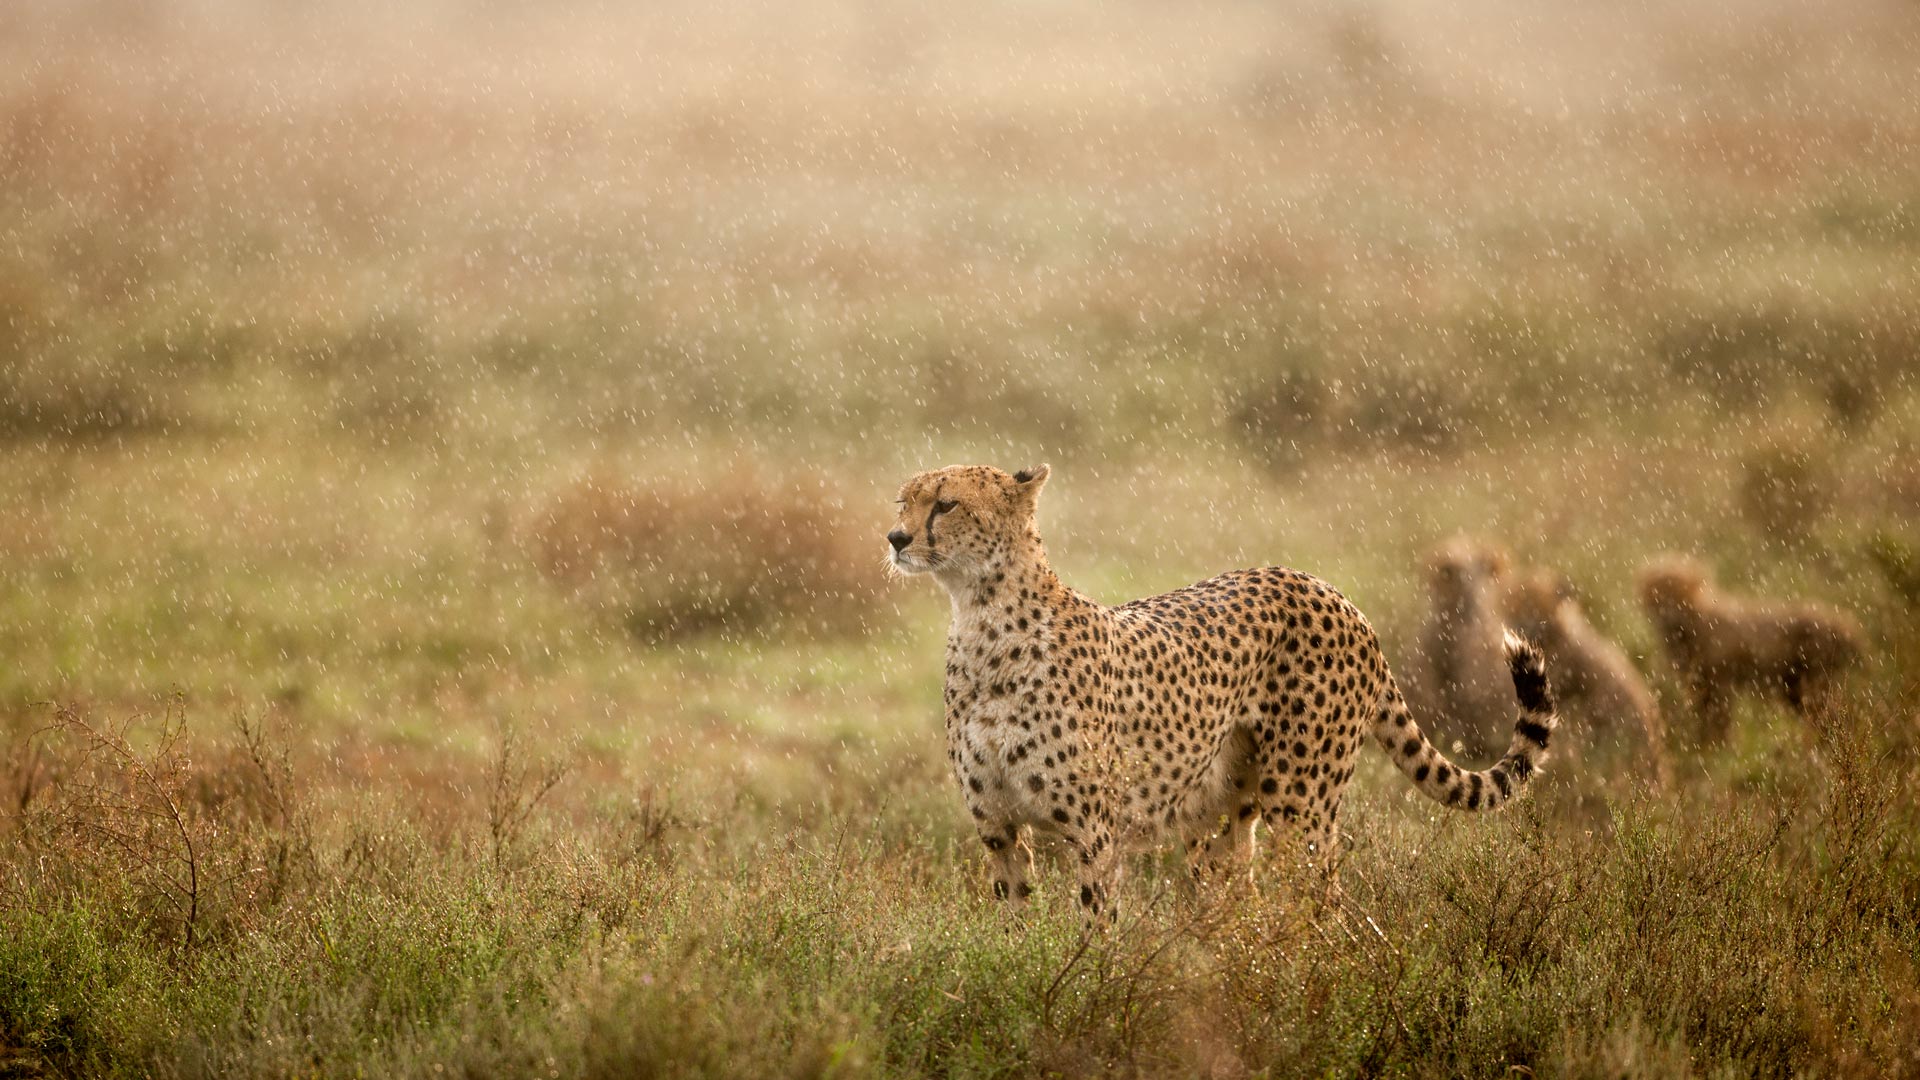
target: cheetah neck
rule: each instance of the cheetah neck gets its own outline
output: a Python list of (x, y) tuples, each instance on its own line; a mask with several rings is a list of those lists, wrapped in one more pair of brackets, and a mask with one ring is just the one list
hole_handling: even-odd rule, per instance
[(952, 606), (952, 636), (963, 636), (985, 625), (995, 625), (1017, 606), (1036, 603), (1055, 609), (1070, 598), (1084, 599), (1063, 583), (1051, 567), (1043, 547), (1036, 536), (1029, 536), (1020, 544), (983, 562), (963, 577), (941, 578), (948, 591)]
[(1460, 617), (1475, 618), (1492, 606), (1483, 587), (1477, 585), (1455, 590), (1442, 592), (1435, 607)]
[(1705, 618), (1698, 608), (1687, 606), (1657, 612), (1653, 620), (1662, 639), (1669, 648), (1682, 655), (1691, 656), (1697, 652), (1699, 643), (1705, 635)]

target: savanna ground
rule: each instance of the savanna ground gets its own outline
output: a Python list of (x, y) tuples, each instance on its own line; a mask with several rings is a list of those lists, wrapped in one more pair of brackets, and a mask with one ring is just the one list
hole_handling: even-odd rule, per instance
[[(1920, 9), (1910, 3), (1468, 6), (1469, 14), (1412, 3), (934, 4), (134, 3), (20, 0), (0, 10), (0, 1075), (1507, 1075), (1920, 1074), (1920, 629), (1920, 172)], [(1120, 926), (1085, 938), (1056, 866), (1023, 922), (995, 911), (944, 759), (938, 707), (945, 600), (931, 582), (888, 583), (879, 562), (897, 481), (933, 464), (1054, 465), (1042, 525), (1068, 582), (1112, 602), (1241, 565), (1285, 563), (1331, 579), (1371, 615), (1398, 657), (1420, 618), (1425, 552), (1462, 529), (1571, 574), (1592, 614), (1656, 679), (1673, 726), (1678, 789), (1659, 793), (1632, 747), (1588, 746), (1508, 813), (1476, 819), (1424, 803), (1371, 749), (1350, 792), (1345, 897), (1321, 907), (1270, 867), (1257, 894), (1193, 895), (1170, 858), (1137, 863)], [(1750, 703), (1727, 746), (1698, 751), (1628, 588), (1645, 555), (1696, 552), (1737, 589), (1817, 597), (1860, 614), (1874, 658), (1813, 728)]]

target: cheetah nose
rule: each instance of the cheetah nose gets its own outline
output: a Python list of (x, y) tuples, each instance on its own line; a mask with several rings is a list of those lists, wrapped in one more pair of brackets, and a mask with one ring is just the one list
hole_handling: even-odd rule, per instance
[(902, 529), (896, 528), (887, 534), (888, 540), (896, 552), (905, 548), (911, 541), (911, 535)]

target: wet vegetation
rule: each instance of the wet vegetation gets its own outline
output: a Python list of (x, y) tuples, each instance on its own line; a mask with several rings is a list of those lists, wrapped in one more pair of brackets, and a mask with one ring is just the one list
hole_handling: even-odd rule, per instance
[[(704, 5), (24, 2), (0, 14), (0, 1075), (1508, 1075), (1916, 1075), (1920, 1065), (1920, 205), (1911, 149), (1920, 143), (1920, 9), (1891, 2), (1447, 11), (1414, 4)], [(1258, 888), (1195, 893), (1171, 860), (1136, 864), (1113, 932), (1085, 937), (1056, 862), (1022, 921), (995, 911), (945, 762), (939, 715), (944, 597), (880, 572), (894, 486), (915, 469), (963, 461), (1054, 466), (1042, 523), (1063, 577), (1112, 602), (1240, 566), (1285, 563), (1338, 584), (1403, 655), (1421, 620), (1427, 553), (1465, 531), (1566, 576), (1594, 626), (1622, 643), (1661, 697), (1677, 777), (1666, 791), (1634, 744), (1584, 746), (1508, 813), (1474, 820), (1425, 804), (1370, 750), (1350, 794), (1345, 895), (1327, 902), (1268, 867)], [(1726, 744), (1702, 747), (1631, 588), (1636, 570), (1661, 551), (1697, 555), (1739, 593), (1821, 600), (1860, 618), (1869, 659), (1807, 723), (1759, 697), (1742, 701)]]

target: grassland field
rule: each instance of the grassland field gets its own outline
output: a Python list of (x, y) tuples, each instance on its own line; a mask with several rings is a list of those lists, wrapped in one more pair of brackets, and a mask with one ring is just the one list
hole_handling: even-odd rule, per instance
[[(1889, 1), (1432, 6), (1407, 3), (691, 3), (22, 1), (0, 8), (0, 1076), (1920, 1076), (1920, 131), (1920, 7)], [(1345, 896), (1323, 903), (1270, 866), (1258, 890), (1193, 891), (1172, 855), (1140, 858), (1117, 927), (1085, 935), (1056, 859), (1022, 920), (995, 910), (947, 767), (939, 711), (945, 596), (881, 571), (895, 486), (922, 467), (1052, 464), (1041, 524), (1061, 576), (1098, 600), (1121, 601), (1240, 566), (1284, 563), (1333, 581), (1405, 656), (1424, 612), (1427, 553), (1463, 531), (1561, 572), (1660, 692), (1680, 779), (1664, 792), (1635, 748), (1593, 742), (1504, 814), (1471, 818), (1425, 803), (1371, 750), (1349, 792)], [(1861, 618), (1870, 658), (1813, 723), (1751, 700), (1724, 746), (1701, 747), (1630, 584), (1649, 556), (1694, 553), (1738, 591), (1820, 599)]]

